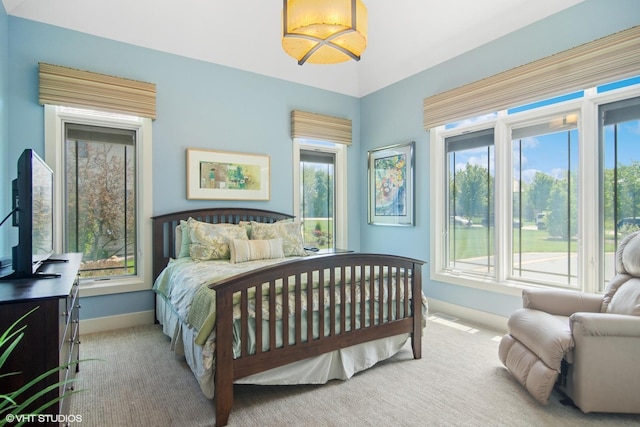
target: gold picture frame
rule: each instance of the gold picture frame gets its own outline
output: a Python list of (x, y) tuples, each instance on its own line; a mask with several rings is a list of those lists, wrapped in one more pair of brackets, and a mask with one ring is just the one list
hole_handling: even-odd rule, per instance
[(270, 199), (270, 156), (264, 155), (230, 152), (189, 148), (187, 152), (187, 199), (206, 200), (259, 200), (266, 201)]

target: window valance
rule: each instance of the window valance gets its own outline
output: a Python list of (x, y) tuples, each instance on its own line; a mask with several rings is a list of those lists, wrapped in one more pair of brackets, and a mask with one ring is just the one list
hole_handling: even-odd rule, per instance
[(296, 110), (291, 111), (291, 138), (302, 138), (326, 141), (348, 145), (352, 144), (352, 124), (351, 120)]
[(133, 115), (156, 119), (156, 84), (133, 80), (43, 63), (39, 63), (39, 101), (41, 105), (46, 104), (85, 108)]
[(467, 118), (486, 114), (535, 101), (565, 94), (617, 80), (640, 75), (640, 25), (628, 29), (509, 70), (472, 83), (425, 98), (423, 105), (423, 124), (426, 129)]

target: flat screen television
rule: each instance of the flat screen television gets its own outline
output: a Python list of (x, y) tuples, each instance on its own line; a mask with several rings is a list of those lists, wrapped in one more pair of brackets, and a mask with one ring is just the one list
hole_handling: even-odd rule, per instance
[(12, 248), (12, 261), (13, 273), (4, 278), (9, 279), (55, 277), (55, 275), (41, 274), (38, 270), (45, 261), (49, 260), (54, 250), (53, 232), (54, 210), (53, 211), (54, 193), (53, 170), (31, 149), (26, 149), (19, 158), (17, 164), (17, 177), (12, 183), (13, 215), (13, 226), (18, 227), (18, 244)]

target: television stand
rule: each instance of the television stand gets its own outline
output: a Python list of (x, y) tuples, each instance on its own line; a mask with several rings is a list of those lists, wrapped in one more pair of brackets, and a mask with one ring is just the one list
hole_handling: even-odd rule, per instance
[(28, 396), (41, 391), (42, 395), (23, 409), (22, 413), (28, 414), (48, 402), (60, 400), (42, 411), (51, 417), (44, 425), (58, 427), (58, 414), (68, 415), (72, 398), (70, 388), (74, 383), (68, 384), (65, 388), (55, 385), (60, 381), (73, 380), (78, 371), (80, 339), (79, 300), (79, 283), (78, 272), (83, 254), (75, 253), (59, 254), (54, 258), (65, 259), (69, 262), (42, 264), (42, 274), (60, 276), (42, 281), (43, 275), (36, 275), (27, 279), (0, 282), (0, 332), (5, 330), (27, 312), (36, 309), (20, 322), (20, 326), (25, 326), (22, 338), (6, 360), (2, 368), (2, 372), (16, 372), (17, 374), (0, 379), (0, 389), (2, 394), (19, 389), (32, 379), (54, 368), (70, 366), (44, 378), (16, 400), (17, 404), (23, 404)]

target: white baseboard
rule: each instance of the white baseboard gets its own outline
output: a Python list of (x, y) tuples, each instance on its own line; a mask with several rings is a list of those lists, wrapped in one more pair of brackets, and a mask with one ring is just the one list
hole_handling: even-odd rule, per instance
[(506, 332), (508, 318), (485, 312), (449, 303), (431, 298), (428, 298), (429, 312), (430, 314), (441, 313), (469, 321), (489, 328), (498, 332)]
[(119, 315), (81, 320), (80, 323), (80, 330), (81, 334), (87, 334), (125, 328), (135, 326), (153, 324), (155, 320), (154, 310), (150, 310), (148, 311), (130, 313)]

